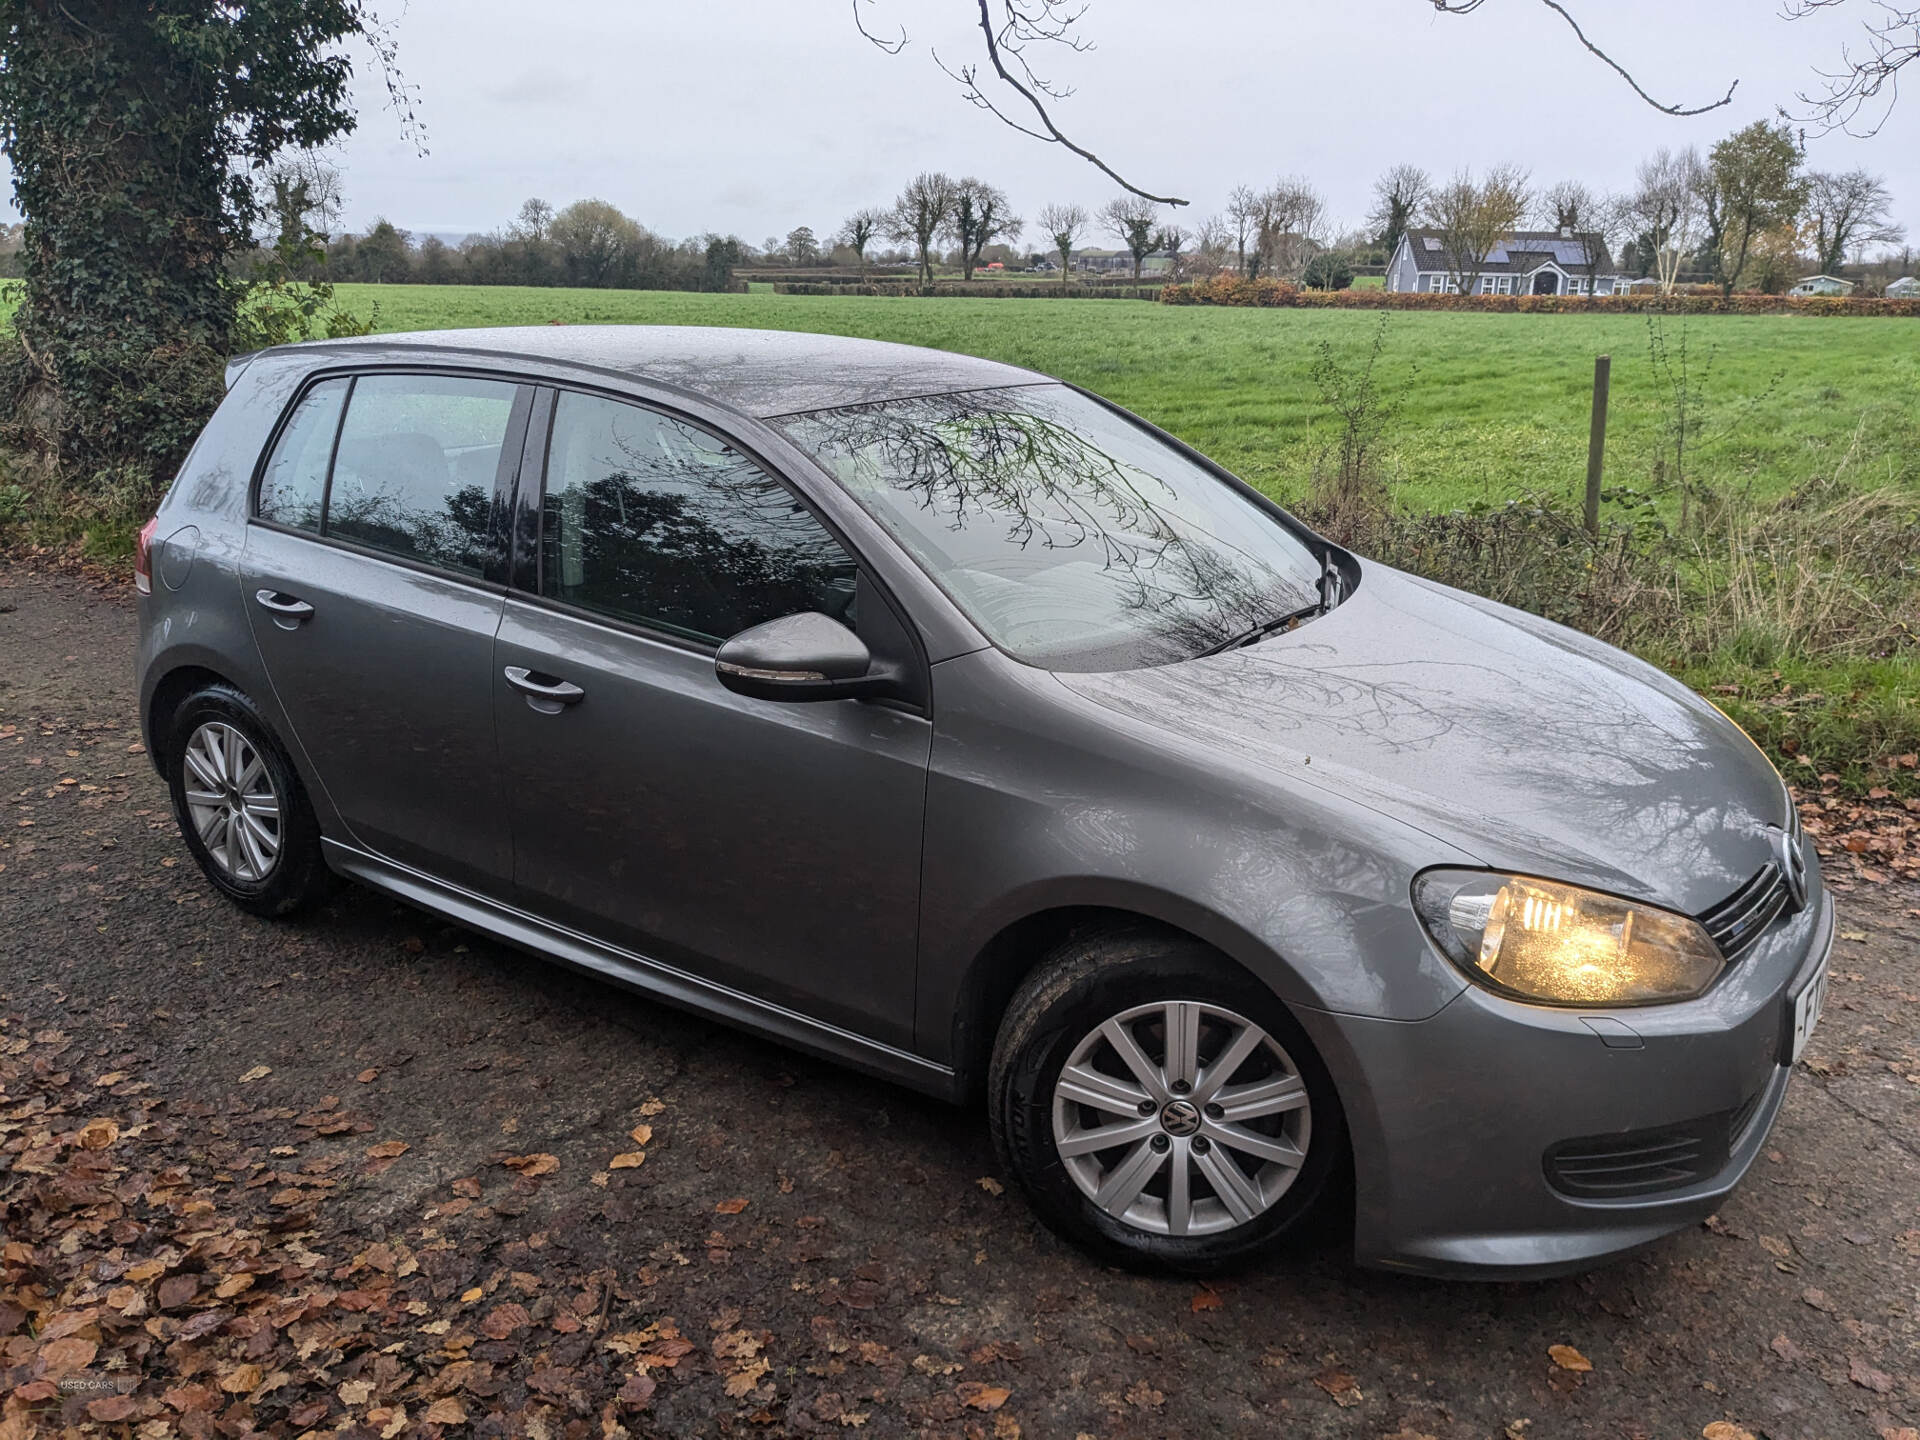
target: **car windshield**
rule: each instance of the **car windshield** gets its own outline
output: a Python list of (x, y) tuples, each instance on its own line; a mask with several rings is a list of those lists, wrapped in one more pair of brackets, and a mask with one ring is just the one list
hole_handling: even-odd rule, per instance
[(1119, 670), (1189, 659), (1317, 603), (1322, 567), (1308, 545), (1266, 510), (1149, 430), (1064, 385), (1038, 385), (908, 399), (790, 416), (774, 421), (907, 548), (999, 648), (1028, 663), (1056, 670)]

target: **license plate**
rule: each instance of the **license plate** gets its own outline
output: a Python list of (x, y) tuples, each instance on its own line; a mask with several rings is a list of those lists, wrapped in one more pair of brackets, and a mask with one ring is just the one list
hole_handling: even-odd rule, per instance
[(1793, 1025), (1790, 1049), (1790, 1063), (1798, 1063), (1821, 1015), (1827, 993), (1830, 973), (1830, 961), (1824, 959), (1814, 977), (1793, 1000)]

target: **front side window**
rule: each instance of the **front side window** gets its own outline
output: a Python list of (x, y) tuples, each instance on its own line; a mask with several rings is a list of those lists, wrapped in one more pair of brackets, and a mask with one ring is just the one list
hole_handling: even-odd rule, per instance
[(638, 405), (565, 392), (557, 400), (546, 470), (540, 549), (540, 592), (544, 597), (715, 644), (757, 624), (800, 612), (819, 611), (852, 626), (857, 567), (850, 555), (788, 488), (735, 448), (703, 430)]
[(1127, 669), (1191, 658), (1277, 618), (1307, 609), (1318, 601), (1323, 570), (1313, 550), (1275, 516), (1189, 456), (1091, 398), (1061, 385), (1038, 385), (895, 401), (775, 420), (907, 549), (997, 646), (1026, 662), (1058, 670)]
[(343, 378), (324, 381), (309, 389), (282, 430), (261, 479), (256, 513), (262, 520), (318, 533), (321, 529), (328, 474), (350, 381)]
[(323, 534), (477, 577), (485, 571), (495, 484), (517, 388), (512, 382), (444, 376), (376, 375), (355, 379), (340, 432), (325, 512)]

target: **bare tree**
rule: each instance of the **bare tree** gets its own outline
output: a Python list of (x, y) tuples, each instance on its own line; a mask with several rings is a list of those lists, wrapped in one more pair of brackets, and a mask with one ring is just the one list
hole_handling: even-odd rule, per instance
[(1883, 179), (1862, 168), (1846, 173), (1816, 172), (1808, 177), (1807, 221), (1816, 252), (1816, 267), (1821, 273), (1837, 275), (1848, 256), (1868, 245), (1898, 243), (1905, 235), (1904, 229), (1891, 219), (1892, 196)]
[(508, 233), (515, 239), (536, 243), (546, 240), (555, 214), (554, 206), (535, 196), (523, 202)]
[(1327, 215), (1325, 200), (1309, 182), (1297, 177), (1283, 177), (1261, 196), (1256, 218), (1255, 274), (1260, 269), (1298, 282), (1308, 262), (1319, 249)]
[(1468, 171), (1460, 171), (1451, 181), (1433, 190), (1425, 210), (1427, 225), (1436, 231), (1448, 266), (1451, 284), (1462, 294), (1473, 294), (1494, 248), (1515, 231), (1531, 206), (1526, 174), (1514, 167), (1499, 167), (1489, 172), (1485, 180), (1477, 183)]
[(1238, 270), (1247, 274), (1249, 242), (1256, 234), (1262, 206), (1261, 197), (1249, 186), (1239, 185), (1230, 193), (1226, 217), (1233, 228)]
[(1374, 187), (1375, 203), (1367, 218), (1374, 229), (1374, 238), (1390, 257), (1401, 237), (1423, 210), (1433, 184), (1426, 170), (1404, 163), (1389, 170), (1376, 181)]
[(1101, 209), (1099, 217), (1106, 231), (1120, 240), (1132, 257), (1134, 282), (1140, 281), (1143, 258), (1154, 250), (1160, 205), (1152, 200), (1132, 194), (1116, 198)]
[(948, 228), (956, 199), (956, 183), (941, 172), (924, 172), (909, 183), (894, 203), (887, 222), (890, 237), (915, 247), (922, 285), (931, 284), (934, 272), (931, 251), (934, 240)]
[(867, 252), (873, 240), (889, 230), (889, 218), (887, 212), (873, 209), (863, 209), (846, 218), (836, 235), (834, 243), (848, 247), (855, 254), (864, 277), (868, 261)]
[(1539, 196), (1539, 211), (1542, 221), (1550, 227), (1571, 234), (1594, 227), (1601, 201), (1584, 183), (1576, 180), (1566, 180), (1551, 186)]
[(1692, 147), (1676, 152), (1662, 148), (1638, 168), (1636, 188), (1624, 203), (1624, 211), (1636, 236), (1651, 248), (1654, 270), (1662, 293), (1672, 293), (1682, 261), (1697, 248), (1700, 237), (1704, 166), (1697, 152)]
[(1199, 225), (1194, 241), (1194, 248), (1188, 267), (1198, 273), (1214, 274), (1226, 268), (1232, 259), (1235, 243), (1234, 228), (1228, 219), (1221, 216), (1210, 216)]
[(1013, 211), (1007, 195), (1001, 190), (980, 180), (969, 177), (958, 182), (955, 190), (951, 230), (960, 248), (964, 279), (971, 280), (986, 246), (998, 240), (1016, 238), (1025, 224)]
[(1062, 285), (1068, 280), (1071, 257), (1090, 221), (1086, 209), (1077, 205), (1050, 204), (1042, 209), (1037, 222), (1040, 229), (1048, 238), (1060, 260)]

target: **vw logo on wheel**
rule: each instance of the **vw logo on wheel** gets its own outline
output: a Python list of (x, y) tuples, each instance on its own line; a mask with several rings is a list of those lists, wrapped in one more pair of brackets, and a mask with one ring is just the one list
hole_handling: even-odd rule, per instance
[(1161, 1117), (1162, 1128), (1169, 1134), (1176, 1137), (1185, 1137), (1193, 1135), (1199, 1129), (1201, 1122), (1200, 1110), (1191, 1102), (1186, 1100), (1174, 1100), (1163, 1109)]

